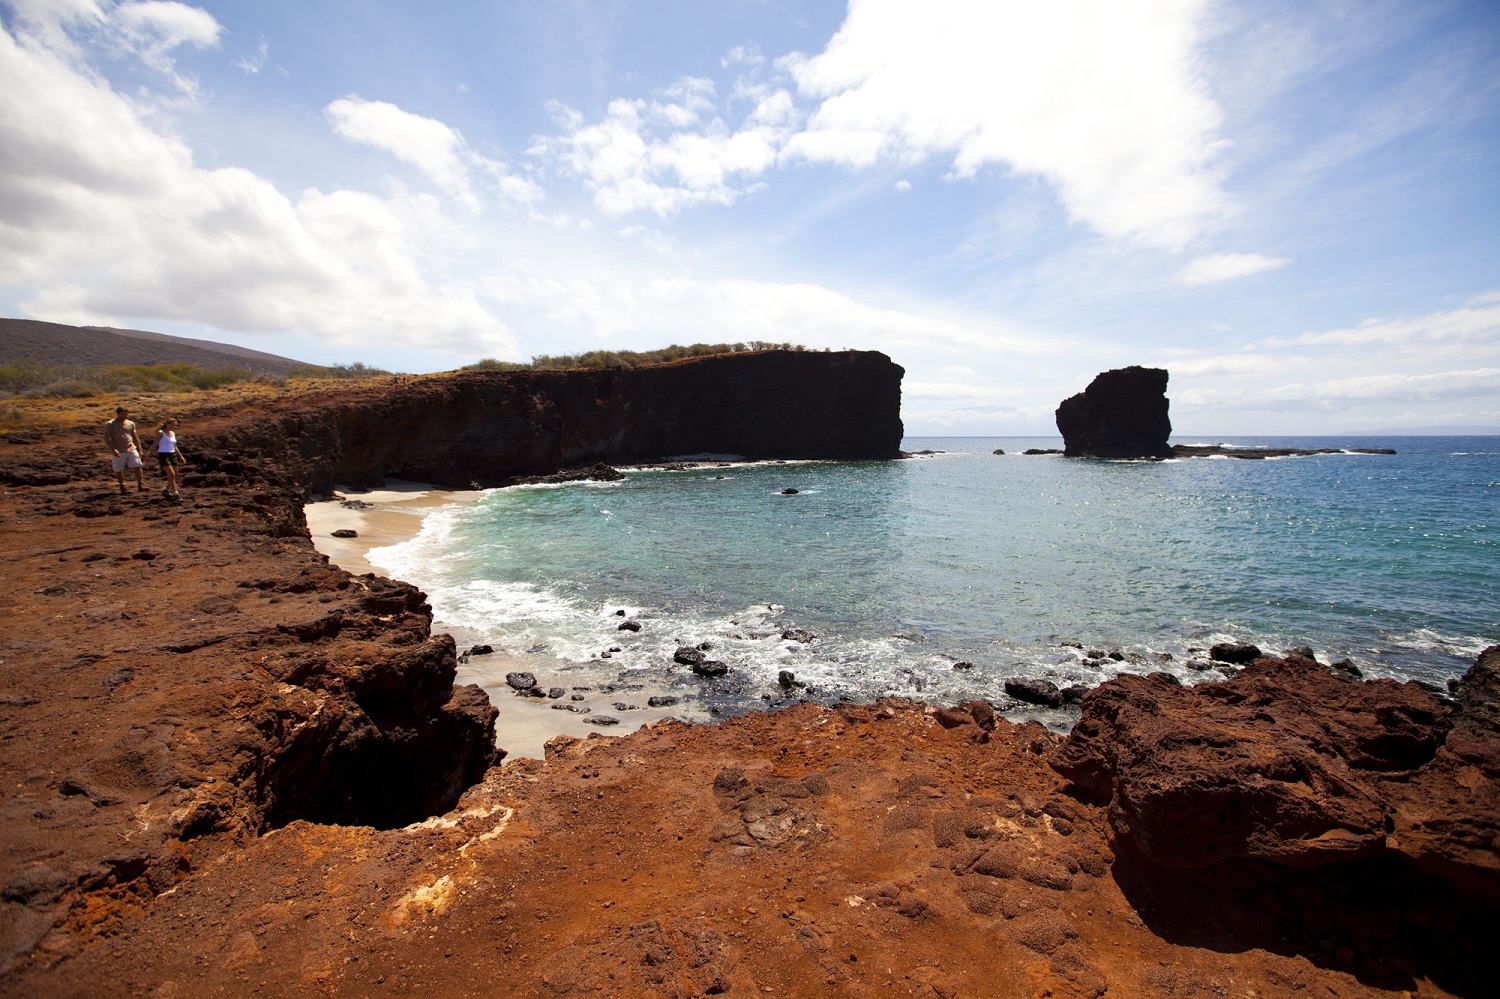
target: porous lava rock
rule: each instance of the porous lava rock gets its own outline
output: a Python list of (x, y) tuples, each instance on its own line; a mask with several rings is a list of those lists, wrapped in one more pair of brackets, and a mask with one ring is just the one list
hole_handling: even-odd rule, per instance
[(1073, 457), (1126, 458), (1166, 458), (1174, 456), (1168, 441), (1171, 431), (1168, 400), (1165, 396), (1169, 374), (1165, 369), (1131, 366), (1104, 372), (1095, 377), (1084, 391), (1063, 401), (1055, 411), (1056, 424), (1064, 439), (1064, 455)]
[(1199, 867), (1238, 857), (1295, 865), (1320, 864), (1386, 853), (1402, 855), (1464, 887), (1494, 898), (1500, 882), (1500, 741), (1493, 714), (1500, 646), (1486, 651), (1463, 681), (1458, 715), (1416, 684), (1383, 679), (1357, 682), (1309, 660), (1261, 658), (1227, 681), (1185, 687), (1168, 674), (1118, 677), (1084, 695), (1080, 722), (1048, 759), (1051, 766), (1091, 800), (1108, 802), (1114, 830), (1156, 863), (1175, 869)]

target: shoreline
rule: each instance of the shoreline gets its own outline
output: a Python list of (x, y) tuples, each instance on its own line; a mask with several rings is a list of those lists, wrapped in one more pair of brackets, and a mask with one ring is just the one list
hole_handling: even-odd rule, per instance
[[(670, 720), (698, 723), (718, 720), (682, 700), (664, 685), (633, 683), (577, 686), (569, 682), (567, 662), (546, 654), (495, 648), (492, 653), (472, 654), (473, 647), (494, 643), (487, 635), (433, 617), (432, 634), (451, 634), (459, 651), (456, 685), (473, 684), (482, 688), (497, 711), (495, 746), (505, 752), (505, 763), (521, 759), (545, 759), (547, 742), (559, 735), (582, 739), (594, 735), (625, 735), (650, 724)], [(353, 574), (370, 573), (388, 578), (388, 572), (368, 560), (373, 549), (397, 545), (417, 537), (428, 514), (453, 505), (479, 502), (486, 490), (445, 490), (434, 485), (387, 478), (380, 489), (360, 491), (340, 488), (332, 499), (304, 503), (304, 513), (314, 547), (336, 565)], [(538, 689), (563, 692), (547, 698), (521, 696), (506, 682), (509, 673), (527, 673), (535, 676)], [(659, 707), (649, 706), (648, 699), (671, 696), (676, 703)], [(356, 530), (356, 538), (333, 538), (333, 530)], [(344, 506), (350, 500), (371, 505), (363, 507)]]

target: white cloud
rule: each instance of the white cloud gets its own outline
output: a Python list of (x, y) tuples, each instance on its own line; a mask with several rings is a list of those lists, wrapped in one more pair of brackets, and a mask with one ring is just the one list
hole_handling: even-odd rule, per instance
[(851, 0), (846, 21), (821, 55), (783, 59), (804, 95), (822, 100), (806, 126), (787, 146), (790, 155), (862, 169), (879, 161), (951, 157), (954, 176), (968, 177), (990, 164), (1043, 177), (1055, 185), (1071, 217), (1105, 234), (1176, 250), (1190, 243), (1225, 205), (1214, 163), (1220, 114), (1199, 75), (1196, 52), (1207, 0), (1055, 0), (1051, 2), (938, 0), (918, 5), (902, 0)]
[[(293, 331), (342, 343), (363, 343), (372, 335), (429, 348), (460, 344), (515, 355), (515, 338), (481, 303), (478, 290), (461, 279), (432, 278), (423, 267), (463, 240), (432, 198), (399, 194), (387, 199), (352, 191), (305, 191), (294, 201), (248, 170), (198, 168), (187, 144), (153, 125), (138, 106), (76, 60), (77, 50), (49, 48), (47, 33), (14, 35), (0, 26), (0, 149), (0, 284), (37, 290), (22, 305), (29, 315), (63, 321), (118, 322), (141, 317), (181, 320), (241, 331)], [(165, 37), (193, 37), (193, 20), (175, 21), (176, 12), (158, 10), (146, 20)]]
[(410, 113), (391, 103), (348, 97), (330, 102), (325, 111), (336, 132), (344, 138), (382, 150), (414, 166), (451, 196), (472, 209), (481, 204), (470, 183), (476, 171), (491, 180), (504, 198), (524, 204), (533, 204), (541, 200), (542, 190), (532, 182), (512, 175), (503, 164), (485, 157), (472, 150), (456, 130), (438, 120)]
[(1256, 253), (1223, 253), (1197, 258), (1190, 262), (1179, 274), (1179, 280), (1188, 285), (1200, 285), (1231, 280), (1282, 268), (1291, 262), (1287, 259), (1270, 257)]
[(269, 54), (269, 43), (263, 36), (255, 52), (250, 55), (243, 55), (234, 61), (234, 65), (249, 75), (258, 75), (268, 62)]
[[(1456, 419), (1447, 407), (1458, 400), (1500, 397), (1500, 293), (1490, 292), (1471, 299), (1458, 308), (1409, 317), (1371, 319), (1347, 328), (1309, 332), (1293, 338), (1264, 338), (1241, 348), (1208, 352), (1168, 351), (1158, 362), (1172, 371), (1172, 408), (1196, 419), (1198, 414), (1256, 411), (1303, 415), (1365, 411), (1357, 422), (1383, 426), (1413, 423), (1482, 422), (1474, 412)], [(1394, 406), (1427, 406), (1433, 414), (1400, 420), (1389, 415)]]
[(1384, 373), (1324, 380), (1313, 380), (1257, 386), (1251, 389), (1194, 388), (1172, 396), (1174, 407), (1180, 400), (1185, 407), (1194, 409), (1311, 411), (1325, 413), (1339, 412), (1363, 406), (1385, 406), (1424, 403), (1442, 403), (1463, 398), (1492, 398), (1500, 393), (1500, 368), (1481, 368), (1470, 370), (1450, 370), (1416, 374)]
[(894, 189), (900, 192), (906, 192), (912, 190), (913, 186), (909, 180), (902, 179), (898, 181), (893, 185)]
[(1269, 340), (1264, 343), (1271, 346), (1283, 345), (1360, 347), (1377, 345), (1413, 346), (1425, 351), (1438, 342), (1453, 341), (1469, 344), (1487, 341), (1493, 346), (1500, 344), (1500, 293), (1490, 292), (1473, 298), (1458, 309), (1439, 311), (1412, 318), (1372, 318), (1351, 328), (1305, 333), (1290, 340)]
[(577, 111), (562, 105), (553, 106), (563, 133), (537, 139), (529, 152), (580, 179), (594, 192), (595, 206), (608, 215), (618, 216), (645, 211), (665, 217), (697, 205), (729, 205), (756, 189), (755, 179), (775, 165), (779, 151), (798, 119), (791, 95), (784, 90), (762, 89), (738, 128), (731, 128), (717, 111), (714, 83), (701, 78), (683, 78), (647, 100), (612, 99), (602, 120), (588, 124)]
[(202, 48), (216, 48), (222, 28), (211, 14), (204, 10), (169, 0), (145, 0), (141, 2), (123, 4), (114, 9), (114, 17), (127, 37), (135, 41), (148, 64), (165, 56), (167, 52), (181, 45), (189, 44)]
[(25, 34), (51, 52), (74, 59), (81, 59), (83, 50), (77, 37), (138, 59), (146, 66), (170, 78), (181, 93), (196, 97), (198, 83), (190, 76), (178, 74), (172, 52), (183, 45), (205, 48), (216, 48), (223, 29), (209, 12), (170, 0), (143, 0), (127, 3), (100, 3), (95, 0), (11, 0), (20, 27)]

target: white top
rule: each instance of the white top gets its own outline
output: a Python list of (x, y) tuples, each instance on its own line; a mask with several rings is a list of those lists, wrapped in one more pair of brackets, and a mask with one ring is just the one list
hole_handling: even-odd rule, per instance
[(175, 432), (164, 430), (159, 432), (157, 444), (157, 451), (160, 453), (170, 453), (176, 451), (176, 447)]

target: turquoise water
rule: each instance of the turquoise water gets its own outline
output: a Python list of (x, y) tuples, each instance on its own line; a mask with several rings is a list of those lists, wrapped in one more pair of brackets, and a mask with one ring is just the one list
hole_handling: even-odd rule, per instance
[[(735, 671), (710, 692), (730, 710), (780, 696), (777, 671), (790, 670), (824, 700), (899, 694), (946, 702), (977, 696), (999, 699), (1005, 677), (1028, 675), (1091, 685), (1118, 673), (1166, 669), (1191, 682), (1205, 675), (1186, 665), (1213, 642), (1240, 638), (1272, 651), (1306, 643), (1324, 660), (1350, 658), (1368, 675), (1445, 682), (1500, 636), (1500, 437), (1233, 439), (1236, 446), (1397, 447), (1398, 455), (1336, 455), (1265, 460), (1197, 459), (1156, 463), (1082, 460), (1017, 454), (1027, 446), (1059, 446), (1056, 440), (1005, 438), (911, 438), (903, 446), (948, 453), (883, 463), (705, 464), (687, 471), (633, 470), (622, 483), (510, 488), (431, 515), (416, 540), (370, 553), (372, 562), (428, 591), (439, 622), (513, 651), (532, 651), (589, 682), (668, 677), (704, 685), (668, 663), (677, 645), (705, 642)], [(643, 626), (637, 634), (618, 631), (620, 609)], [(782, 639), (790, 627), (818, 635), (812, 644)], [(1126, 655), (1119, 661), (1087, 654), (1110, 649)]]

